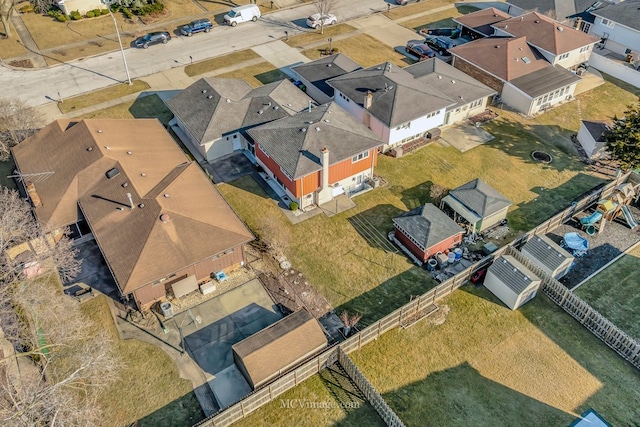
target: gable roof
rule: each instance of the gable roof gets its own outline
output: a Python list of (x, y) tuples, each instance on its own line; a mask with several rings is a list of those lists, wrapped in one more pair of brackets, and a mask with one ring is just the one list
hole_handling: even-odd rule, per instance
[(307, 107), (311, 99), (286, 79), (275, 82), (253, 89), (244, 80), (217, 78), (202, 78), (166, 102), (167, 106), (180, 121), (192, 137), (200, 143), (216, 140), (226, 133), (244, 129), (294, 114)]
[(545, 235), (533, 235), (521, 249), (522, 253), (527, 252), (526, 256), (530, 258), (537, 263), (545, 267), (550, 271), (554, 271), (564, 263), (568, 259), (573, 259), (573, 256)]
[(325, 82), (330, 79), (339, 76), (361, 69), (361, 66), (342, 53), (326, 56), (311, 62), (301, 64), (290, 68), (329, 97), (333, 97), (333, 89)]
[(582, 120), (581, 122), (587, 130), (594, 140), (596, 142), (602, 142), (602, 143), (606, 142), (605, 134), (607, 131), (610, 123), (605, 121), (592, 121)]
[(543, 68), (551, 66), (538, 52), (530, 47), (526, 37), (510, 38), (488, 37), (454, 47), (449, 51), (454, 55), (499, 78), (504, 81), (510, 81)]
[(590, 12), (594, 15), (607, 19), (635, 30), (640, 31), (640, 0), (627, 0), (613, 4), (609, 4), (596, 11)]
[(562, 24), (548, 17), (536, 12), (532, 12), (519, 16), (515, 17), (493, 24), (493, 28), (498, 28), (510, 34), (515, 37), (527, 37), (527, 42), (538, 48), (556, 55), (558, 55), (593, 44), (600, 39), (583, 32)]
[(433, 246), (458, 234), (462, 234), (466, 231), (443, 212), (430, 202), (424, 205), (405, 213), (400, 216), (393, 219), (393, 223), (415, 240), (423, 251)]
[(533, 98), (541, 96), (566, 86), (579, 82), (581, 78), (564, 68), (558, 65), (546, 67), (520, 77), (511, 80), (510, 83)]
[(509, 0), (508, 3), (527, 11), (536, 12), (562, 22), (567, 18), (581, 13), (589, 9), (598, 3), (605, 3), (604, 1), (600, 2), (596, 0), (564, 0), (559, 2), (556, 0)]
[(382, 141), (369, 129), (353, 117), (334, 102), (331, 102), (299, 113), (294, 116), (271, 122), (249, 130), (248, 134), (292, 179), (298, 179), (310, 173), (321, 170), (321, 150), (326, 147), (329, 151), (330, 165), (340, 162), (364, 151), (383, 145)]
[[(251, 234), (196, 164), (188, 162), (184, 154), (156, 119), (115, 120), (111, 119), (82, 120), (69, 128), (62, 126), (65, 122), (53, 122), (37, 134), (15, 147), (14, 156), (20, 172), (26, 174), (47, 169), (55, 172), (46, 179), (33, 183), (43, 205), (34, 209), (39, 220), (53, 226), (64, 226), (78, 221), (78, 206), (86, 219), (117, 283), (124, 294), (188, 266), (252, 240)], [(110, 179), (105, 172), (115, 170)], [(128, 193), (133, 203), (132, 209)]]
[(512, 202), (484, 181), (478, 178), (450, 191), (448, 195), (453, 197), (482, 218), (486, 217), (512, 205)]
[(505, 285), (518, 295), (522, 292), (534, 282), (541, 280), (536, 275), (519, 262), (511, 255), (500, 255), (491, 265), (488, 269), (488, 272), (492, 273)]
[(240, 358), (251, 383), (255, 389), (272, 378), (280, 372), (289, 368), (306, 357), (326, 347), (327, 341), (323, 331), (318, 322), (305, 308), (288, 316), (247, 338), (233, 345), (232, 349), (236, 356)]
[(389, 127), (394, 127), (436, 111), (454, 105), (454, 101), (440, 92), (417, 80), (408, 71), (387, 62), (365, 69), (356, 71), (328, 80), (328, 84), (346, 96), (363, 109), (366, 94), (371, 91), (373, 102), (367, 111), (373, 116)]
[(406, 71), (413, 75), (416, 80), (423, 82), (455, 101), (455, 105), (449, 108), (455, 108), (473, 101), (496, 94), (496, 91), (485, 85), (467, 74), (436, 58), (431, 58), (426, 60), (418, 62), (405, 68)]
[(484, 35), (488, 36), (493, 34), (494, 30), (491, 25), (506, 19), (512, 18), (510, 14), (492, 7), (490, 8), (482, 9), (462, 16), (453, 18), (453, 21)]

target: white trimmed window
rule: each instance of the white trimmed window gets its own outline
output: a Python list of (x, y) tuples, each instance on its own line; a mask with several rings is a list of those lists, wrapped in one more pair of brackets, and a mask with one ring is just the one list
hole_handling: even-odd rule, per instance
[(602, 24), (608, 27), (613, 28), (615, 24), (613, 21), (603, 18), (602, 19)]
[(482, 103), (482, 99), (478, 99), (470, 104), (469, 107), (471, 109), (475, 108), (481, 105)]
[(585, 52), (589, 50), (590, 46), (585, 46), (581, 48), (579, 52), (580, 53), (581, 53)]
[(569, 57), (569, 53), (565, 53), (561, 55), (558, 58), (558, 60), (563, 60)]
[(365, 152), (360, 153), (352, 157), (352, 163), (354, 163), (367, 158), (369, 157), (369, 151), (365, 151)]
[(438, 111), (434, 111), (436, 112), (429, 113), (426, 117), (427, 119), (435, 116), (438, 114)]

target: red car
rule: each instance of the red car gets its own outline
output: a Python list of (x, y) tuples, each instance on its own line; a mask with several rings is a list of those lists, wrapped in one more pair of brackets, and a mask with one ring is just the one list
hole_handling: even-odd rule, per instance
[(417, 57), (420, 62), (425, 59), (432, 58), (436, 56), (436, 52), (429, 46), (422, 41), (409, 41), (406, 46), (405, 49), (407, 53)]
[(478, 285), (482, 284), (484, 278), (486, 274), (487, 270), (486, 267), (475, 272), (472, 276), (470, 280), (471, 282), (472, 283), (478, 286)]

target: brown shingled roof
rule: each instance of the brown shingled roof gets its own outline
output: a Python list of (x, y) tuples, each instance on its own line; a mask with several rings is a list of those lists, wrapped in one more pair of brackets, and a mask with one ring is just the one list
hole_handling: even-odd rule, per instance
[(495, 8), (486, 8), (459, 17), (453, 18), (454, 21), (468, 28), (470, 28), (487, 35), (493, 34), (493, 30), (490, 26), (498, 22), (511, 18), (512, 16)]

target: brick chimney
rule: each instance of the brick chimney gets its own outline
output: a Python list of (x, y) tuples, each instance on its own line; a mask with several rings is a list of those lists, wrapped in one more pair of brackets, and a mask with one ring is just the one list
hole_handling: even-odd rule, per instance
[(365, 109), (369, 109), (371, 106), (373, 102), (373, 97), (371, 91), (369, 90), (365, 96), (363, 105)]

